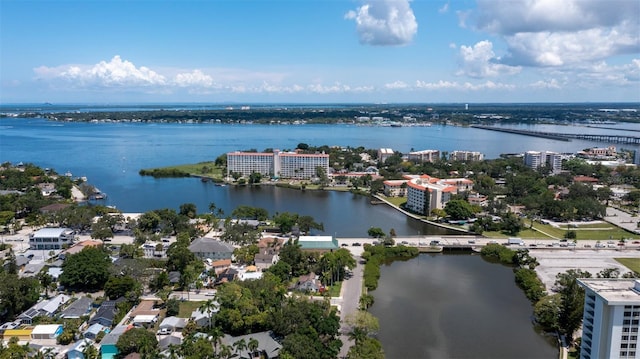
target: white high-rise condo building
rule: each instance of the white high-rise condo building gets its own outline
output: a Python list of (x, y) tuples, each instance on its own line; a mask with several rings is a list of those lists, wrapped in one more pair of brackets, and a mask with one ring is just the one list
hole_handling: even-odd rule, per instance
[(638, 351), (638, 333), (640, 325), (640, 280), (635, 279), (617, 279), (591, 278), (578, 280), (579, 284), (585, 289), (585, 299), (583, 315), (583, 325), (580, 355), (582, 359), (606, 358), (610, 359), (625, 358), (639, 358)]
[(227, 153), (227, 175), (230, 176), (234, 173), (238, 173), (243, 176), (248, 176), (254, 172), (259, 173), (264, 176), (286, 178), (307, 179), (317, 176), (317, 167), (321, 167), (327, 175), (329, 172), (329, 155), (324, 153), (318, 154), (309, 154), (290, 152), (281, 152), (275, 149), (273, 153), (239, 152), (233, 152)]
[(547, 166), (555, 173), (559, 172), (562, 167), (562, 158), (561, 154), (554, 152), (547, 151), (543, 152), (535, 151), (527, 151), (524, 155), (524, 162), (526, 166), (531, 168), (536, 169), (542, 166)]

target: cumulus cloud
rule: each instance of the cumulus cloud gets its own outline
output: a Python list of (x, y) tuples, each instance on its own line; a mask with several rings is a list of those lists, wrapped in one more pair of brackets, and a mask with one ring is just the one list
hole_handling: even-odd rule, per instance
[(475, 78), (479, 78), (492, 77), (500, 75), (510, 75), (520, 72), (522, 67), (505, 65), (500, 63), (500, 58), (497, 58), (493, 50), (493, 44), (489, 41), (485, 40), (479, 42), (472, 46), (460, 46), (460, 69), (456, 75), (464, 75)]
[(108, 62), (102, 61), (92, 66), (68, 65), (57, 67), (49, 67), (43, 66), (35, 69), (36, 74), (43, 78), (64, 80), (81, 87), (91, 86), (106, 87), (138, 87), (161, 86), (166, 84), (166, 78), (154, 71), (144, 66), (136, 67), (132, 62), (121, 59), (117, 54)]
[(542, 67), (547, 66), (566, 66), (601, 60), (616, 55), (636, 53), (640, 51), (640, 15), (640, 2), (632, 0), (562, 0), (478, 0), (477, 9), (471, 16), (475, 21), (475, 27), (480, 30), (503, 37), (508, 46), (507, 54), (501, 58), (504, 64)]
[(345, 19), (356, 21), (356, 28), (359, 38), (360, 43), (369, 45), (392, 46), (399, 46), (409, 44), (417, 32), (418, 26), (415, 16), (408, 0), (376, 0), (366, 2), (355, 10), (351, 10), (345, 15)]

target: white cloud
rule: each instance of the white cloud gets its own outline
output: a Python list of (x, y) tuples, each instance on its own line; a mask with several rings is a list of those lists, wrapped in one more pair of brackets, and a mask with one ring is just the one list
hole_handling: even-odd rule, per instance
[(529, 86), (533, 88), (542, 89), (560, 89), (561, 87), (559, 83), (556, 79), (552, 79), (548, 80), (540, 80), (530, 84)]
[(214, 82), (212, 77), (204, 73), (200, 70), (196, 69), (191, 72), (177, 74), (174, 80), (175, 84), (180, 87), (204, 87), (206, 88), (214, 86)]
[(477, 29), (503, 37), (508, 46), (507, 54), (501, 58), (504, 64), (542, 67), (547, 66), (572, 66), (605, 59), (613, 56), (640, 52), (640, 38), (638, 30), (640, 26), (640, 1), (629, 0), (478, 0), (477, 9), (471, 15)]
[(475, 78), (493, 77), (500, 75), (510, 75), (520, 72), (521, 68), (517, 66), (510, 66), (499, 63), (501, 58), (497, 58), (493, 50), (493, 44), (489, 41), (485, 40), (477, 43), (473, 46), (460, 46), (460, 69), (456, 75), (464, 75)]
[(384, 87), (388, 89), (404, 89), (408, 87), (408, 86), (409, 85), (402, 81), (396, 81), (394, 82), (385, 84)]
[(468, 82), (463, 83), (446, 81), (441, 80), (437, 82), (426, 82), (418, 80), (416, 83), (416, 89), (437, 90), (448, 90), (471, 91), (494, 90), (512, 90), (517, 87), (514, 85), (502, 83), (498, 83), (491, 81), (487, 81), (483, 83), (479, 83), (475, 84)]
[(449, 2), (446, 2), (442, 7), (438, 9), (438, 12), (441, 13), (447, 13), (449, 9)]
[(139, 87), (162, 86), (166, 84), (165, 77), (143, 66), (137, 67), (129, 61), (123, 60), (117, 54), (109, 62), (103, 61), (91, 66), (68, 65), (57, 67), (48, 67), (44, 66), (34, 69), (37, 75), (46, 79), (54, 79), (67, 81), (79, 87)]
[(408, 0), (378, 0), (370, 1), (357, 8), (357, 12), (352, 10), (345, 14), (345, 19), (356, 21), (356, 29), (358, 33), (359, 40), (362, 44), (388, 46), (406, 45), (411, 42), (417, 32), (418, 26), (415, 16)]

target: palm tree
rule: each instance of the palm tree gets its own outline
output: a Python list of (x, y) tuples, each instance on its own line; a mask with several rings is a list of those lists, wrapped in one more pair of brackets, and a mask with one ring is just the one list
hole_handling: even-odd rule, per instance
[(209, 318), (209, 328), (210, 330), (213, 326), (213, 319), (215, 311), (218, 309), (218, 303), (213, 299), (209, 299), (200, 306), (199, 309), (202, 312), (208, 314)]
[(241, 355), (241, 352), (247, 349), (247, 347), (245, 339), (242, 339), (232, 344), (235, 349), (235, 352), (240, 355)]
[(220, 346), (219, 357), (222, 359), (227, 359), (231, 358), (234, 354), (231, 349), (231, 347), (225, 344), (223, 344)]
[(250, 358), (254, 358), (254, 354), (257, 350), (259, 346), (259, 341), (254, 338), (250, 338), (248, 342), (247, 346), (250, 352)]
[(179, 357), (179, 355), (178, 354), (180, 349), (179, 346), (172, 344), (171, 343), (168, 347), (169, 351), (168, 355), (169, 354), (167, 359), (178, 359)]
[(97, 350), (89, 341), (85, 341), (85, 346), (83, 349), (82, 353), (85, 359), (98, 359), (99, 355)]

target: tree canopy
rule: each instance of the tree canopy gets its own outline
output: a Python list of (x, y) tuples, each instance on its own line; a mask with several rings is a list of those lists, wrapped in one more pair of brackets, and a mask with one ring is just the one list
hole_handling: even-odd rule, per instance
[(78, 253), (69, 255), (65, 260), (62, 266), (63, 272), (59, 278), (59, 282), (68, 289), (84, 291), (93, 291), (102, 290), (109, 277), (109, 269), (112, 263), (107, 253), (98, 247), (87, 247)]

